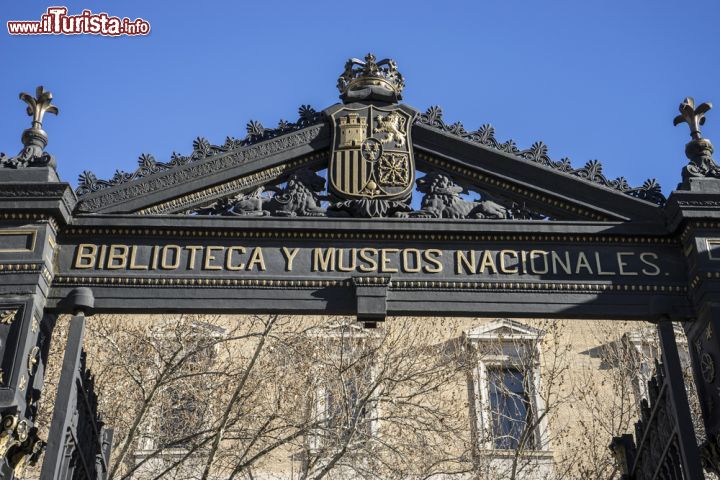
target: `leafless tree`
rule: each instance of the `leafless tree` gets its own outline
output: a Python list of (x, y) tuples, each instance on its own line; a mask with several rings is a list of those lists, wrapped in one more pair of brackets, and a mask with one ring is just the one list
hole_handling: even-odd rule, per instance
[[(257, 478), (332, 479), (479, 478), (536, 479), (611, 478), (617, 472), (607, 447), (612, 436), (630, 431), (637, 415), (635, 383), (640, 360), (613, 324), (596, 331), (598, 349), (589, 365), (578, 369), (572, 342), (559, 321), (533, 321), (531, 332), (519, 338), (501, 333), (476, 343), (465, 332), (488, 320), (392, 318), (375, 329), (364, 329), (351, 318), (266, 315), (236, 316), (183, 315), (137, 316), (98, 315), (89, 319), (86, 346), (106, 423), (116, 429), (109, 477), (113, 479), (253, 479)], [(59, 334), (52, 345), (57, 357), (63, 343)], [(575, 412), (576, 422), (566, 422), (569, 412)], [(53, 366), (47, 374), (52, 392)]]

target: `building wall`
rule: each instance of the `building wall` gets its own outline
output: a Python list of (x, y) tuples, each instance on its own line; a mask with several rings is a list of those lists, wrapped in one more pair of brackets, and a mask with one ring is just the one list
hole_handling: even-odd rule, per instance
[[(233, 468), (239, 468), (236, 478), (284, 478), (313, 478), (328, 471), (324, 478), (385, 478), (539, 478), (612, 478), (614, 467), (608, 446), (613, 435), (631, 431), (637, 413), (638, 358), (630, 355), (621, 339), (627, 333), (648, 331), (648, 325), (641, 322), (478, 318), (390, 318), (377, 329), (362, 329), (349, 318), (293, 316), (277, 317), (270, 329), (266, 316), (149, 315), (97, 315), (89, 319), (86, 344), (107, 424), (116, 427), (112, 464), (123, 456), (113, 478), (152, 478), (167, 468), (163, 478), (200, 478), (220, 423), (226, 419), (223, 440), (218, 443), (212, 469), (214, 478), (231, 478)], [(514, 451), (494, 448), (487, 373), (502, 358), (525, 373), (535, 429), (532, 443)], [(52, 397), (62, 358), (63, 334), (54, 335), (48, 375), (48, 399)], [(43, 403), (41, 424), (46, 427), (52, 412), (51, 400)], [(185, 434), (191, 439), (174, 445), (162, 445)], [(364, 397), (368, 403), (353, 414), (353, 407)], [(212, 349), (211, 361), (197, 354)], [(61, 318), (57, 328), (61, 333), (68, 323)], [(160, 428), (173, 430), (164, 435)]]

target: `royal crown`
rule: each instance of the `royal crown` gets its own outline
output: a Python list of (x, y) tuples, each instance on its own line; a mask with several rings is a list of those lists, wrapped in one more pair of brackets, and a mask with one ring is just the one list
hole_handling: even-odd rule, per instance
[(370, 53), (365, 56), (364, 61), (356, 58), (351, 58), (346, 62), (343, 74), (339, 77), (337, 86), (341, 93), (340, 98), (346, 103), (363, 100), (375, 100), (389, 102), (396, 102), (402, 98), (401, 94), (404, 87), (404, 78), (397, 69), (397, 65), (393, 59), (384, 59), (377, 62), (375, 56)]

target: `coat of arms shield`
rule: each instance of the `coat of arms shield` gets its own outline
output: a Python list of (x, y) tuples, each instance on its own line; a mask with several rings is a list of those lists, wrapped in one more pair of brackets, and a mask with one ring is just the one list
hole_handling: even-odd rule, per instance
[(398, 106), (382, 106), (369, 105), (357, 107), (344, 107), (331, 114), (334, 128), (333, 149), (328, 174), (330, 186), (334, 194), (342, 198), (353, 199), (369, 198), (374, 199), (401, 199), (407, 196), (413, 185), (415, 174), (410, 133), (413, 116)]

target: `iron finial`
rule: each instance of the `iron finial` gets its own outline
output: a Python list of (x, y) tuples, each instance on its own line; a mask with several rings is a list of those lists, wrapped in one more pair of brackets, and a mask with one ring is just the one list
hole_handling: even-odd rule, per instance
[(712, 108), (712, 104), (708, 102), (696, 106), (693, 97), (686, 97), (679, 107), (680, 114), (674, 118), (673, 123), (676, 127), (681, 123), (687, 123), (690, 129), (691, 141), (686, 144), (685, 153), (690, 162), (682, 170), (683, 183), (678, 188), (691, 189), (691, 179), (698, 179), (709, 178), (720, 179), (720, 167), (713, 159), (714, 148), (709, 139), (703, 138), (700, 129), (705, 122), (705, 114)]
[(42, 123), (45, 113), (51, 113), (56, 115), (60, 112), (57, 107), (52, 104), (52, 93), (44, 90), (44, 86), (38, 86), (34, 97), (26, 92), (19, 93), (19, 98), (27, 104), (27, 114), (32, 117), (31, 127), (23, 131), (21, 139), (23, 146), (23, 150), (13, 158), (0, 153), (0, 168), (10, 168), (39, 167), (46, 166), (55, 167), (55, 159), (43, 150), (48, 144), (48, 136), (42, 128)]
[(43, 86), (38, 86), (36, 89), (36, 94), (34, 98), (30, 94), (23, 92), (19, 94), (19, 98), (27, 104), (27, 114), (33, 117), (32, 124), (32, 128), (38, 130), (42, 129), (42, 123), (45, 113), (51, 113), (56, 115), (60, 112), (57, 107), (51, 103), (53, 98), (51, 91), (45, 91)]
[(708, 102), (700, 104), (699, 106), (695, 107), (695, 100), (691, 97), (686, 97), (680, 105), (679, 108), (680, 114), (674, 118), (673, 123), (676, 126), (682, 123), (687, 123), (690, 129), (691, 136), (694, 140), (698, 140), (702, 138), (700, 128), (705, 122), (705, 113), (709, 111), (712, 107), (712, 104)]

